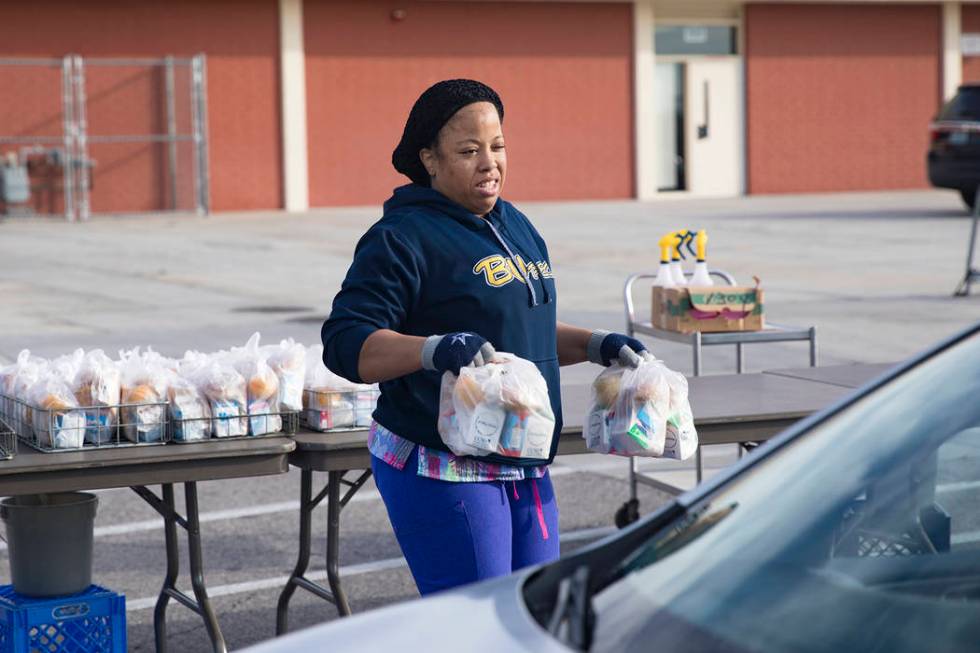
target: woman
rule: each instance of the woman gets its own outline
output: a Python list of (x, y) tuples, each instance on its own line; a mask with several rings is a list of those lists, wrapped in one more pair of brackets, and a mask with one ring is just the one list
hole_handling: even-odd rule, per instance
[[(524, 215), (500, 197), (507, 173), (502, 102), (493, 89), (473, 80), (446, 80), (424, 91), (413, 107), (391, 162), (413, 182), (398, 188), (384, 206), (383, 218), (369, 229), (357, 245), (351, 267), (322, 330), (325, 364), (333, 371), (355, 382), (381, 382), (381, 393), (369, 437), (373, 473), (399, 543), (422, 595), (486, 578), (508, 574), (521, 567), (555, 559), (559, 553), (557, 508), (547, 467), (554, 457), (562, 424), (558, 367), (588, 360), (608, 366), (614, 359), (636, 366), (643, 344), (624, 335), (578, 328), (556, 321), (556, 291), (549, 256), (543, 240)], [(513, 459), (500, 456), (458, 457), (450, 453), (436, 431), (442, 373), (490, 361), (495, 347), (534, 362), (545, 378), (556, 422), (552, 447), (548, 459)]]

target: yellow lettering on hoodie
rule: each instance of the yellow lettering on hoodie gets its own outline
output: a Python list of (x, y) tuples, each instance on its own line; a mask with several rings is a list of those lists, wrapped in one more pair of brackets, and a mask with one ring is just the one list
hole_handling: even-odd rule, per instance
[(493, 287), (501, 287), (515, 280), (521, 283), (526, 283), (526, 279), (530, 276), (537, 281), (540, 277), (553, 278), (553, 274), (547, 261), (539, 261), (531, 265), (527, 264), (520, 255), (515, 255), (514, 260), (498, 254), (485, 257), (477, 262), (472, 270), (475, 275), (483, 275), (487, 284)]
[(512, 281), (515, 277), (513, 268), (513, 264), (508, 261), (501, 255), (491, 255), (482, 259), (475, 264), (472, 271), (476, 275), (483, 274), (487, 284), (493, 287), (501, 287)]

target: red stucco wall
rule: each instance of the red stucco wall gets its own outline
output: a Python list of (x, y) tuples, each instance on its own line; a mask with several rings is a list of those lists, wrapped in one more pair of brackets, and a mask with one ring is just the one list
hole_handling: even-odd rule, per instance
[[(278, 208), (282, 202), (278, 54), (278, 4), (276, 0), (170, 0), (161, 3), (130, 0), (46, 0), (42, 2), (1, 3), (0, 8), (0, 57), (60, 57), (71, 52), (86, 57), (136, 57), (189, 56), (202, 51), (207, 57), (212, 208), (219, 210)], [(137, 133), (165, 130), (166, 120), (162, 102), (162, 74), (140, 67), (107, 69), (91, 67), (86, 77), (91, 135)], [(93, 209), (97, 211), (134, 211), (166, 208), (166, 146), (143, 143), (91, 146), (90, 155), (95, 159)], [(0, 66), (0, 135), (61, 134), (60, 72)], [(182, 131), (190, 130), (186, 96), (179, 98), (178, 113)], [(179, 175), (182, 202), (192, 202), (191, 176)], [(178, 164), (189, 172), (191, 147), (182, 144)]]
[[(307, 0), (304, 7), (308, 114), (310, 201), (315, 206), (342, 204), (377, 204), (388, 197), (392, 188), (408, 181), (393, 170), (389, 160), (413, 102), (428, 85), (445, 78), (470, 77), (486, 82), (500, 92), (506, 111), (504, 129), (508, 152), (508, 177), (503, 195), (510, 199), (626, 198), (633, 195), (632, 67), (632, 5), (628, 3), (504, 3), (336, 0)], [(395, 8), (405, 11), (402, 21), (391, 18)]]
[[(961, 7), (961, 28), (963, 33), (980, 33), (980, 4), (964, 4)], [(963, 82), (980, 82), (980, 56), (963, 56)]]
[(748, 186), (751, 193), (770, 193), (914, 188), (927, 186), (924, 161), (928, 142), (928, 125), (940, 102), (941, 9), (940, 5), (782, 5), (752, 4), (745, 6), (746, 55)]

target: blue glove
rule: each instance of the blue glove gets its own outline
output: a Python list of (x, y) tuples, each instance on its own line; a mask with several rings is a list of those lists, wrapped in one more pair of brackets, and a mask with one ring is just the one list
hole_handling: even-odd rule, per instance
[(641, 353), (647, 352), (646, 347), (639, 341), (626, 335), (602, 330), (596, 330), (592, 332), (587, 347), (588, 361), (608, 367), (612, 362), (617, 361), (624, 367), (638, 367), (642, 359)]
[(422, 352), (422, 368), (428, 370), (442, 372), (449, 371), (458, 376), (461, 367), (472, 365), (478, 367), (490, 362), (496, 352), (491, 344), (479, 335), (471, 332), (460, 332), (443, 335), (430, 336), (425, 341)]

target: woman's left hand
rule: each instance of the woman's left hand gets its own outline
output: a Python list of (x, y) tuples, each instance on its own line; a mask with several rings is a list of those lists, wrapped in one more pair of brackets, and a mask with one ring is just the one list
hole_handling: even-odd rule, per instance
[(624, 367), (638, 367), (643, 358), (642, 353), (648, 353), (646, 347), (638, 340), (623, 334), (600, 330), (594, 330), (590, 338), (587, 349), (589, 362), (608, 366), (617, 360)]

